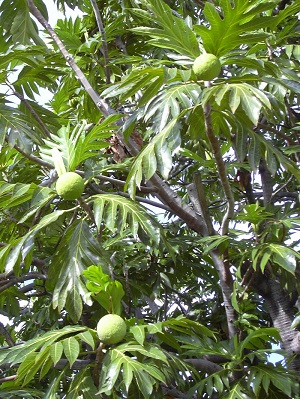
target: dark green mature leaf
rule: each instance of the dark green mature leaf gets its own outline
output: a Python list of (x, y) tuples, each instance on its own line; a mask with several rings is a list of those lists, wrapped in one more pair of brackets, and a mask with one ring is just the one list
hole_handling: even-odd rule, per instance
[(46, 399), (47, 398), (45, 396), (41, 396), (43, 395), (43, 391), (37, 389), (27, 388), (25, 389), (17, 387), (9, 387), (5, 388), (0, 388), (0, 392), (1, 398), (6, 399), (20, 398), (23, 399), (34, 399), (38, 397), (42, 397)]
[(163, 130), (154, 137), (151, 141), (140, 153), (136, 158), (129, 173), (125, 189), (129, 188), (132, 196), (134, 197), (136, 188), (137, 185), (139, 187), (143, 178), (147, 181), (152, 177), (157, 170), (161, 173), (164, 178), (167, 178), (172, 166), (172, 155), (179, 150), (181, 139), (177, 118), (171, 121)]
[(51, 345), (50, 350), (50, 355), (52, 359), (54, 365), (56, 365), (59, 360), (61, 359), (63, 352), (63, 346), (62, 342), (58, 341)]
[(251, 122), (255, 125), (257, 125), (262, 109), (271, 109), (271, 103), (266, 93), (262, 90), (258, 89), (247, 83), (228, 83), (224, 84), (218, 85), (207, 89), (203, 93), (203, 104), (210, 99), (213, 98), (219, 106), (221, 105), (223, 100), (225, 101), (225, 95), (229, 93), (228, 105), (234, 115), (240, 105)]
[(162, 233), (158, 223), (146, 212), (145, 208), (129, 199), (117, 195), (105, 194), (94, 196), (90, 199), (94, 202), (94, 214), (96, 223), (99, 229), (102, 223), (112, 232), (117, 232), (122, 236), (130, 231), (131, 234), (136, 237), (141, 237), (142, 241), (144, 236), (156, 246), (160, 243)]
[(80, 351), (80, 346), (76, 338), (72, 337), (68, 337), (70, 338), (67, 338), (62, 341), (64, 352), (69, 362), (70, 368), (72, 368), (73, 363), (74, 363), (78, 356)]
[(253, 399), (253, 396), (250, 394), (249, 396), (245, 387), (243, 387), (243, 385), (239, 383), (236, 383), (227, 394), (223, 395), (223, 398), (226, 399)]
[(42, 348), (46, 348), (50, 346), (57, 341), (61, 340), (65, 335), (74, 334), (84, 331), (87, 327), (77, 326), (67, 326), (59, 330), (52, 330), (38, 337), (29, 340), (25, 343), (6, 349), (2, 349), (0, 352), (0, 364), (5, 363), (9, 363), (13, 365), (21, 363), (30, 355), (30, 356), (38, 350)]
[(257, 31), (261, 28), (266, 28), (273, 23), (273, 18), (260, 15), (260, 12), (275, 8), (273, 2), (265, 2), (264, 4), (259, 0), (254, 0), (247, 2), (236, 0), (233, 2), (229, 0), (221, 0), (220, 5), (221, 11), (217, 10), (215, 6), (209, 2), (205, 2), (204, 14), (211, 27), (202, 26), (194, 26), (195, 31), (201, 38), (206, 52), (221, 56), (225, 54), (229, 51), (239, 47), (241, 45), (256, 43), (262, 40), (266, 40), (270, 34), (261, 30)]
[(138, 354), (145, 356), (145, 359), (150, 358), (162, 361), (168, 363), (166, 357), (163, 352), (159, 349), (150, 345), (144, 346), (126, 343), (111, 350), (104, 358), (102, 370), (100, 378), (100, 388), (99, 393), (109, 392), (113, 388), (117, 382), (119, 375), (123, 381), (126, 388), (128, 390), (134, 378), (139, 389), (145, 398), (149, 398), (153, 390), (153, 386), (158, 382), (166, 383), (166, 378), (160, 367), (159, 367), (154, 363), (141, 363), (137, 358), (126, 355), (126, 352), (130, 352), (134, 355)]
[(255, 166), (255, 171), (258, 164), (258, 153), (260, 153), (260, 157), (262, 156), (261, 152), (261, 148), (264, 148), (265, 152), (274, 155), (277, 159), (280, 164), (293, 175), (298, 180), (300, 180), (300, 171), (298, 167), (293, 160), (289, 158), (282, 153), (280, 149), (271, 144), (263, 135), (256, 133), (252, 131), (248, 131), (251, 138), (250, 147), (252, 144), (253, 149), (250, 153), (249, 149), (249, 157), (254, 157), (254, 158), (251, 164), (252, 167)]
[(57, 249), (56, 253), (51, 262), (49, 270), (49, 279), (46, 283), (53, 292), (53, 309), (57, 308), (60, 312), (65, 306), (71, 317), (76, 323), (81, 314), (82, 304), (82, 300), (87, 303), (91, 304), (88, 291), (81, 276), (83, 271), (90, 265), (99, 263), (107, 265), (105, 256), (96, 240), (93, 236), (86, 221), (82, 219), (71, 225), (66, 231)]
[(95, 386), (92, 378), (90, 374), (90, 370), (88, 369), (84, 369), (77, 374), (71, 383), (71, 385), (68, 393), (66, 397), (66, 399), (78, 399), (82, 394), (84, 399), (93, 399), (98, 396), (96, 396), (98, 390), (97, 390)]
[(260, 364), (261, 365), (251, 367), (248, 385), (248, 388), (251, 380), (251, 384), (257, 380), (261, 382), (261, 388), (263, 385), (265, 391), (267, 395), (269, 391), (270, 383), (271, 383), (280, 391), (287, 397), (293, 397), (294, 385), (294, 381), (286, 374), (284, 368), (278, 364), (276, 367), (270, 365), (266, 365)]
[(34, 184), (24, 184), (18, 183), (14, 184), (2, 182), (0, 182), (0, 209), (3, 210), (7, 208), (12, 208), (30, 200), (32, 197), (34, 192), (38, 187)]
[(10, 107), (4, 104), (0, 104), (0, 129), (1, 133), (0, 138), (0, 149), (3, 144), (5, 139), (5, 135), (8, 135), (10, 142), (12, 146), (17, 145), (26, 152), (28, 152), (28, 138), (33, 142), (37, 144), (41, 144), (44, 142), (40, 137), (44, 137), (44, 133), (38, 128), (34, 130), (31, 125), (26, 115), (22, 112), (16, 108)]
[(152, 38), (149, 42), (151, 45), (166, 49), (172, 50), (182, 55), (183, 54), (194, 59), (199, 55), (199, 46), (195, 34), (185, 21), (174, 15), (167, 4), (158, 0), (142, 0), (141, 2), (148, 11), (149, 9), (152, 13), (143, 11), (143, 10), (132, 8), (130, 11), (136, 15), (145, 19), (145, 22), (155, 22), (160, 28), (145, 27), (132, 28), (132, 32), (149, 36)]
[(27, 2), (23, 0), (4, 0), (1, 5), (0, 12), (0, 23), (10, 30), (14, 43), (19, 44), (31, 44), (33, 40), (35, 44), (46, 47), (45, 43), (41, 38), (38, 33), (37, 27), (35, 23), (31, 18), (29, 12)]
[(14, 246), (9, 255), (7, 260), (6, 267), (6, 272), (8, 273), (12, 271), (17, 263), (20, 259), (24, 260), (30, 251), (34, 244), (34, 239), (39, 232), (43, 229), (47, 227), (54, 222), (60, 217), (66, 213), (71, 212), (71, 208), (66, 210), (58, 210), (54, 212), (43, 217), (38, 224), (33, 227), (26, 235), (19, 239), (18, 243)]

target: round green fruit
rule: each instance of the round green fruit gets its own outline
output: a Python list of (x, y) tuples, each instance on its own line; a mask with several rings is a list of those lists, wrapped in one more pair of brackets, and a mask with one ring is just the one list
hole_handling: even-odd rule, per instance
[(64, 199), (68, 200), (72, 200), (76, 199), (80, 197), (84, 190), (84, 182), (81, 176), (74, 172), (69, 172), (62, 174), (58, 179), (56, 183), (56, 188), (57, 194), (58, 194)]
[(215, 55), (208, 53), (204, 53), (195, 59), (192, 69), (199, 79), (203, 80), (208, 81), (213, 79), (219, 75), (221, 71), (221, 64), (219, 60)]
[(118, 315), (114, 314), (107, 314), (100, 319), (97, 325), (97, 333), (99, 338), (103, 343), (110, 344), (115, 344), (123, 340), (126, 334), (126, 324), (124, 320)]

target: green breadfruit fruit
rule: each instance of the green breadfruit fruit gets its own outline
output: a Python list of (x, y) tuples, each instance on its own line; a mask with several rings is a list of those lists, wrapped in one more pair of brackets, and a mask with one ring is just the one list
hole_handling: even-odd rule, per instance
[(103, 343), (110, 344), (114, 344), (118, 343), (123, 340), (126, 334), (126, 324), (124, 320), (118, 315), (114, 314), (107, 314), (100, 319), (97, 325), (97, 333), (99, 338)]
[(74, 172), (69, 172), (62, 174), (58, 179), (56, 183), (56, 188), (57, 194), (61, 196), (64, 199), (68, 200), (72, 200), (76, 199), (80, 197), (84, 190), (84, 182), (81, 176)]
[(219, 60), (215, 55), (208, 53), (204, 53), (195, 59), (192, 69), (199, 79), (202, 80), (208, 81), (213, 79), (219, 75), (221, 71), (221, 64)]

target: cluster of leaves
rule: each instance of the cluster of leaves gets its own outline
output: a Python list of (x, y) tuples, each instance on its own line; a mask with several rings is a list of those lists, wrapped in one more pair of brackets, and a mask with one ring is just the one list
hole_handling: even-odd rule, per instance
[[(41, 32), (31, 14), (31, 0), (4, 0), (0, 6), (0, 82), (1, 86), (0, 109), (0, 312), (10, 320), (0, 343), (10, 345), (0, 349), (1, 378), (0, 396), (53, 399), (59, 395), (66, 398), (160, 398), (169, 396), (187, 398), (299, 398), (298, 379), (287, 366), (292, 359), (283, 352), (287, 362), (274, 365), (269, 358), (281, 338), (276, 328), (269, 328), (273, 317), (258, 292), (252, 291), (251, 282), (271, 269), (288, 293), (298, 294), (299, 244), (299, 155), (297, 108), (299, 93), (299, 2), (293, 1), (281, 11), (281, 1), (241, 0), (189, 1), (133, 0), (117, 1), (56, 0), (61, 9), (78, 7), (82, 16), (58, 19), (55, 30), (62, 43), (52, 41), (46, 32)], [(121, 345), (103, 348), (94, 330), (100, 317), (109, 311), (126, 317), (128, 333)], [(76, 171), (85, 179), (85, 191), (77, 202), (64, 201), (55, 193), (55, 180), (62, 171)], [(229, 262), (232, 281), (230, 301), (236, 315), (234, 323), (238, 333), (230, 337), (219, 270), (214, 261), (214, 253)], [(191, 68), (194, 59), (204, 51), (220, 57), (222, 74), (210, 84), (198, 80)], [(228, 197), (221, 186), (226, 179), (234, 200), (234, 215), (227, 236), (218, 235), (216, 231), (226, 215)], [(199, 169), (206, 203), (207, 215), (201, 215), (189, 192)], [(269, 194), (259, 181), (248, 182), (267, 164), (274, 190)], [(225, 166), (222, 171), (207, 131), (213, 130)], [(201, 237), (198, 226), (202, 218), (210, 218), (214, 231)], [(39, 0), (34, 3), (47, 21), (49, 9)], [(80, 86), (79, 67), (92, 90)], [(69, 52), (67, 59), (72, 69), (64, 61), (61, 52), (63, 45)], [(99, 104), (92, 101), (91, 90), (100, 93)], [(293, 323), (290, 315), (290, 330), (299, 324), (299, 315)], [(98, 111), (104, 101), (109, 115)], [(42, 102), (44, 93), (50, 98)]]

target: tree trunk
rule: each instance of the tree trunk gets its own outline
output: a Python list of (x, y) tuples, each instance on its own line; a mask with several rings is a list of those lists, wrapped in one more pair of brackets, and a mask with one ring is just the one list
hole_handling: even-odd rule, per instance
[(300, 354), (299, 333), (296, 329), (291, 329), (291, 325), (294, 319), (294, 314), (288, 294), (280, 288), (280, 281), (276, 278), (271, 278), (269, 281), (269, 292), (264, 297), (267, 306), (274, 326), (279, 330), (282, 341), (282, 347), (287, 353), (289, 359), (291, 359), (290, 367), (300, 373)]

